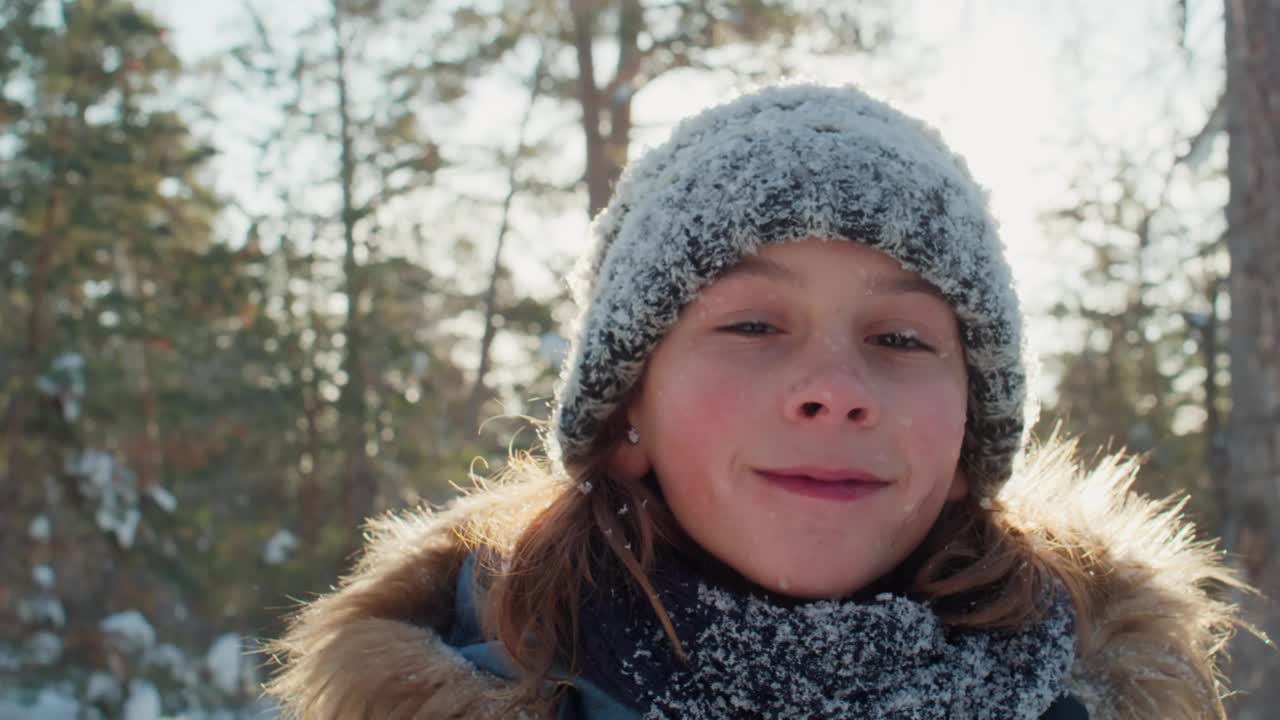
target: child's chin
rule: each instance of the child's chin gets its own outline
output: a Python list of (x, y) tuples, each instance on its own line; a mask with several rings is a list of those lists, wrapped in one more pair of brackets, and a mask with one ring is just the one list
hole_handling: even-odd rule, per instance
[(795, 565), (791, 565), (789, 571), (783, 571), (760, 573), (758, 577), (752, 578), (755, 583), (772, 592), (799, 600), (818, 600), (843, 598), (852, 595), (869, 583), (859, 575), (851, 575), (848, 571), (815, 572), (811, 570), (805, 573), (795, 573)]

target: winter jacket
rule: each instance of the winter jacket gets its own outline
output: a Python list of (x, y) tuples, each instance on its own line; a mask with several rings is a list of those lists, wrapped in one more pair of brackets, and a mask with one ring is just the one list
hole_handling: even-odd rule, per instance
[[(1134, 467), (1118, 461), (1105, 461), (1090, 473), (1047, 464), (1023, 470), (1000, 494), (1000, 503), (1043, 543), (1044, 552), (1062, 553), (1088, 569), (1094, 581), (1087, 598), (1092, 610), (1078, 613), (1076, 656), (1066, 684), (1072, 697), (1055, 705), (1043, 720), (1170, 720), (1214, 717), (1220, 687), (1194, 678), (1213, 677), (1214, 656), (1234, 623), (1230, 610), (1212, 595), (1213, 584), (1234, 582), (1210, 546), (1196, 542), (1177, 505), (1148, 501), (1129, 492)], [(466, 573), (471, 550), (454, 531), (473, 514), (500, 511), (506, 498), (500, 490), (465, 497), (443, 512), (419, 510), (375, 521), (362, 560), (336, 590), (303, 607), (273, 651), (282, 668), (267, 688), (283, 705), (285, 716), (310, 719), (355, 718), (397, 719), (542, 717), (531, 708), (513, 709), (495, 692), (512, 686), (496, 649), (480, 641)], [(574, 685), (558, 708), (558, 720), (632, 720), (639, 715), (580, 679), (568, 678)]]

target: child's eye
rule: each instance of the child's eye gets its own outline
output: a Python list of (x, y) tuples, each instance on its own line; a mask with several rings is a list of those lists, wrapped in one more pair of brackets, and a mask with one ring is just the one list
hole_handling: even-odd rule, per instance
[(758, 321), (747, 321), (721, 327), (720, 330), (726, 332), (749, 335), (757, 335), (772, 334), (778, 332), (777, 328), (767, 323)]
[(918, 335), (912, 331), (902, 331), (876, 335), (869, 338), (874, 342), (891, 349), (912, 350), (931, 350), (930, 346), (921, 341)]

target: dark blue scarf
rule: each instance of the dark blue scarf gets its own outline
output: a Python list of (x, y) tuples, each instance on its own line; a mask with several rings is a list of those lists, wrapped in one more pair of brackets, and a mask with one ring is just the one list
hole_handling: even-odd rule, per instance
[(579, 617), (581, 645), (576, 665), (585, 678), (652, 719), (750, 718), (940, 720), (959, 718), (978, 720), (1037, 720), (1060, 697), (1073, 656), (1073, 615), (1065, 596), (1058, 597), (1045, 620), (1014, 634), (945, 626), (928, 606), (892, 593), (865, 594), (845, 601), (798, 602), (765, 593), (730, 574), (709, 572), (667, 557), (656, 568), (651, 578), (691, 661), (688, 667), (679, 662), (647, 601), (621, 583), (606, 583), (585, 601)]

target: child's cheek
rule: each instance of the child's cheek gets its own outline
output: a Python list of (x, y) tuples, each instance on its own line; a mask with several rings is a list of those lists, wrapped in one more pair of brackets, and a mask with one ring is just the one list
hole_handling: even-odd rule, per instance
[(930, 392), (928, 401), (914, 404), (915, 410), (909, 410), (902, 414), (897, 422), (905, 433), (915, 435), (915, 443), (937, 454), (941, 461), (958, 463), (966, 426), (966, 397), (963, 391), (943, 387)]
[(744, 415), (747, 406), (761, 388), (752, 388), (752, 378), (734, 370), (733, 364), (705, 363), (688, 369), (674, 387), (668, 387), (669, 398), (685, 420), (679, 424), (691, 423), (692, 429), (707, 433), (714, 433), (728, 425), (733, 425), (743, 420), (749, 419), (752, 415)]

